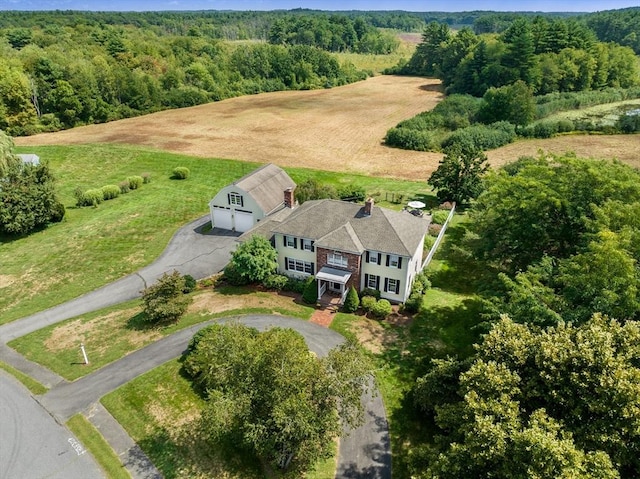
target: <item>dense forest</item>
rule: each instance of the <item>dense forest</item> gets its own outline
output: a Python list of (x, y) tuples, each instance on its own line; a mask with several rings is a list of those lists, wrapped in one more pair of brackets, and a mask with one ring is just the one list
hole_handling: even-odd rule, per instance
[[(386, 141), (387, 145), (416, 150), (442, 150), (452, 139), (465, 137), (484, 149), (496, 148), (512, 141), (517, 136), (546, 138), (560, 132), (579, 131), (634, 132), (640, 130), (640, 120), (623, 112), (615, 126), (585, 122), (576, 125), (572, 121), (541, 122), (528, 127), (533, 122), (556, 112), (606, 103), (612, 103), (640, 97), (640, 73), (638, 59), (632, 48), (613, 42), (600, 41), (593, 30), (585, 23), (577, 19), (552, 19), (536, 16), (516, 18), (501, 34), (489, 33), (477, 34), (467, 27), (455, 32), (446, 25), (432, 22), (424, 30), (421, 42), (410, 60), (389, 71), (404, 74), (434, 76), (440, 78), (449, 97), (435, 109), (399, 124), (387, 132)], [(634, 11), (622, 11), (619, 18), (628, 19)]]

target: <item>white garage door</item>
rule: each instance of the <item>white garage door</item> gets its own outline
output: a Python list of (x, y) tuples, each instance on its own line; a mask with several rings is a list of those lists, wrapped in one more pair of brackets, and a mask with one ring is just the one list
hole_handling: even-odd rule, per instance
[(236, 211), (235, 214), (235, 228), (237, 232), (243, 232), (247, 231), (252, 227), (254, 223), (253, 221), (253, 217), (252, 213), (248, 213)]
[(229, 230), (233, 229), (232, 220), (232, 215), (230, 210), (215, 208), (213, 209), (214, 227)]

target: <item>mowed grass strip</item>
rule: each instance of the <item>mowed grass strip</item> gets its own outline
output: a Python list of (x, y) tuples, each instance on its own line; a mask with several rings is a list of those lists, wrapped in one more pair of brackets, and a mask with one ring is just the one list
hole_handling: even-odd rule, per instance
[[(60, 198), (67, 209), (66, 220), (23, 238), (0, 238), (0, 324), (24, 317), (74, 298), (131, 273), (150, 263), (159, 256), (174, 233), (186, 223), (207, 213), (209, 201), (221, 187), (238, 179), (259, 165), (231, 160), (197, 158), (136, 147), (105, 145), (85, 145), (81, 146), (49, 146), (15, 149), (19, 152), (33, 152), (49, 163), (56, 178)], [(404, 202), (413, 195), (425, 195), (426, 183), (417, 181), (388, 180), (360, 175), (346, 175), (302, 169), (291, 169), (290, 174), (298, 182), (310, 177), (338, 186), (351, 183), (363, 186), (383, 202), (402, 196)], [(151, 174), (151, 183), (93, 208), (76, 208), (73, 193), (76, 188), (84, 190), (120, 183), (131, 175)], [(183, 165), (191, 170), (191, 176), (185, 180), (171, 180), (173, 168)], [(395, 208), (402, 205), (387, 203)]]
[(205, 402), (192, 388), (190, 381), (182, 375), (180, 362), (176, 359), (167, 363), (132, 381), (104, 397), (101, 402), (125, 429), (167, 479), (201, 479), (214, 477), (221, 479), (256, 479), (264, 477), (259, 463), (255, 458), (243, 456), (236, 452), (214, 447), (203, 437), (198, 426), (201, 411)]
[(6, 363), (0, 361), (0, 368), (13, 376), (23, 384), (32, 394), (37, 395), (41, 395), (47, 392), (48, 390), (45, 386)]
[[(201, 290), (193, 293), (193, 302), (188, 311), (177, 323), (164, 326), (154, 326), (146, 323), (139, 300), (135, 300), (65, 321), (11, 341), (9, 345), (25, 357), (50, 369), (70, 381), (91, 373), (161, 338), (188, 327), (214, 318), (252, 314), (277, 314), (309, 320), (314, 308), (296, 303), (294, 297), (267, 292), (254, 291), (249, 288), (223, 288), (219, 291)], [(85, 365), (80, 347), (83, 343), (90, 363)]]
[(66, 425), (76, 436), (84, 446), (93, 456), (105, 473), (109, 479), (131, 479), (131, 476), (109, 444), (105, 440), (96, 428), (81, 414), (77, 414), (67, 421)]

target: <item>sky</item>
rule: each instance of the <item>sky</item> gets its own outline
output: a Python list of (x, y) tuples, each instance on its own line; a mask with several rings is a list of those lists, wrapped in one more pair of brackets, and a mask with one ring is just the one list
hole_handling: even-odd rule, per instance
[(513, 11), (570, 12), (590, 12), (640, 6), (640, 0), (521, 0), (517, 1), (483, 0), (326, 0), (0, 0), (0, 10), (78, 10), (101, 11), (152, 11), (175, 10), (269, 10), (303, 8), (322, 10), (400, 10), (416, 12), (450, 12), (480, 10)]

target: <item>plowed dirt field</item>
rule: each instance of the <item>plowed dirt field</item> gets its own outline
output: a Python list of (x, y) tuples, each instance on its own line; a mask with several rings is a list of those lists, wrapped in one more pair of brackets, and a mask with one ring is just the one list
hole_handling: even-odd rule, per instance
[[(434, 107), (442, 98), (439, 81), (425, 78), (390, 76), (378, 76), (350, 85), (324, 90), (268, 93), (231, 99), (194, 107), (160, 112), (140, 117), (16, 139), (16, 145), (64, 145), (92, 143), (116, 143), (147, 146), (162, 150), (207, 158), (226, 158), (265, 163), (270, 162), (286, 167), (305, 167), (334, 171), (344, 171), (411, 179), (426, 179), (437, 166), (442, 155), (389, 148), (382, 144), (387, 130), (402, 120)], [(573, 151), (582, 157), (615, 158), (640, 166), (640, 135), (628, 136), (568, 136), (545, 140), (520, 141), (489, 153), (489, 160), (496, 166), (513, 160), (522, 155), (534, 155), (540, 150), (558, 153)]]

